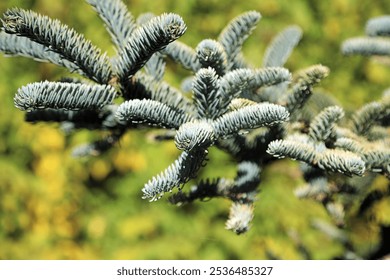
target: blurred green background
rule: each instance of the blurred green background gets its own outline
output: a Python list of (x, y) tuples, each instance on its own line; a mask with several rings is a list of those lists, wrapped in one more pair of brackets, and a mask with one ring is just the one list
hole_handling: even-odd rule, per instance
[[(71, 136), (64, 135), (56, 125), (46, 124), (31, 125), (24, 122), (24, 115), (13, 106), (13, 96), (18, 88), (30, 82), (57, 79), (68, 74), (65, 69), (24, 58), (7, 58), (0, 56), (0, 255), (0, 259), (265, 259), (269, 258), (292, 259), (306, 258), (298, 248), (303, 244), (313, 259), (332, 259), (342, 254), (342, 246), (311, 226), (313, 219), (330, 220), (322, 206), (312, 201), (300, 200), (294, 197), (293, 190), (303, 183), (296, 164), (288, 160), (279, 161), (264, 171), (252, 229), (246, 234), (238, 236), (224, 229), (230, 206), (229, 201), (215, 200), (179, 207), (169, 205), (165, 198), (153, 203), (141, 199), (141, 189), (144, 183), (171, 163), (179, 155), (173, 143), (151, 143), (145, 140), (146, 131), (128, 132), (116, 147), (104, 155), (96, 158), (75, 159), (69, 154), (75, 145), (98, 138), (100, 133), (81, 131)], [(372, 100), (378, 99), (385, 88), (390, 86), (390, 68), (361, 57), (343, 57), (339, 50), (341, 42), (348, 37), (363, 35), (365, 22), (372, 17), (390, 13), (390, 1), (356, 0), (300, 1), (267, 0), (227, 1), (207, 0), (167, 1), (126, 0), (126, 4), (135, 17), (147, 11), (155, 13), (174, 12), (180, 14), (188, 25), (187, 32), (180, 40), (194, 47), (204, 38), (216, 38), (225, 25), (234, 17), (247, 10), (258, 10), (263, 16), (257, 28), (244, 45), (244, 54), (256, 65), (260, 66), (265, 48), (275, 34), (291, 23), (299, 25), (304, 31), (303, 38), (286, 65), (292, 71), (318, 63), (331, 67), (331, 74), (321, 85), (330, 95), (335, 96), (349, 112)], [(14, 6), (34, 10), (60, 20), (82, 33), (95, 44), (110, 54), (115, 53), (101, 21), (90, 6), (81, 0), (1, 0), (0, 13)], [(388, 199), (377, 204), (371, 214), (349, 223), (348, 230), (357, 253), (363, 254), (375, 250), (379, 240), (379, 224), (390, 224), (390, 203)], [(209, 162), (200, 177), (235, 176), (235, 164), (222, 152), (212, 148)], [(165, 78), (176, 87), (187, 73), (177, 65), (170, 64)], [(374, 186), (381, 188), (388, 183), (380, 177)]]

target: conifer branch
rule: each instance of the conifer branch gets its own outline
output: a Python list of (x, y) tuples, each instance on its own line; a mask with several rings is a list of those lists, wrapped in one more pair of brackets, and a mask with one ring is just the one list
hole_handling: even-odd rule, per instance
[(366, 169), (375, 172), (382, 172), (386, 171), (386, 165), (390, 164), (390, 152), (383, 147), (377, 144), (367, 143), (361, 143), (355, 140), (347, 138), (340, 138), (335, 142), (335, 146), (345, 150), (350, 151), (360, 156), (365, 163)]
[(0, 31), (0, 51), (7, 55), (16, 56), (22, 56), (34, 59), (38, 61), (49, 62), (66, 68), (72, 72), (78, 72), (79, 68), (73, 63), (69, 61), (64, 59), (57, 53), (50, 50), (49, 48), (35, 42), (25, 37), (20, 37), (16, 35), (12, 34), (8, 34)]
[(108, 85), (93, 85), (53, 82), (44, 81), (46, 82), (41, 82), (29, 84), (19, 89), (14, 99), (15, 106), (21, 110), (43, 109), (47, 108), (72, 110), (89, 109), (87, 110), (99, 109), (106, 105), (111, 104), (116, 95), (116, 92), (114, 88)]
[(144, 195), (143, 194), (143, 199), (149, 199), (149, 201), (155, 201), (161, 198), (164, 193), (173, 191), (172, 190), (176, 187), (180, 188), (184, 184), (190, 180), (191, 178), (195, 177), (198, 171), (202, 166), (206, 158), (207, 152), (204, 150), (196, 150), (191, 152), (183, 151), (179, 158), (165, 170), (155, 177), (148, 181), (142, 190)]
[(178, 129), (184, 123), (191, 121), (191, 117), (188, 115), (166, 105), (162, 103), (152, 100), (140, 100), (136, 99), (127, 101), (121, 104), (116, 112), (116, 118), (120, 124), (145, 123), (151, 125), (156, 125), (161, 127)]
[(338, 121), (344, 116), (344, 112), (342, 108), (338, 106), (332, 106), (326, 108), (317, 115), (311, 123), (309, 129), (309, 137), (314, 141), (318, 142), (327, 140), (332, 133), (334, 124)]
[(362, 176), (365, 171), (365, 164), (362, 158), (351, 152), (340, 150), (331, 150), (329, 149), (320, 154), (317, 158), (317, 163), (320, 168), (324, 170), (327, 170), (335, 172), (339, 172), (344, 174), (348, 176), (355, 175)]
[(223, 115), (217, 119), (212, 124), (218, 137), (226, 137), (230, 135), (234, 134), (241, 130), (251, 129), (263, 126), (268, 126), (288, 120), (289, 114), (285, 108), (279, 105), (272, 104), (266, 103), (260, 103), (258, 104), (244, 107), (235, 111), (230, 112)]
[(83, 35), (79, 34), (74, 30), (63, 24), (58, 20), (54, 20), (46, 16), (40, 15), (32, 11), (28, 11), (17, 8), (13, 8), (6, 11), (3, 16), (3, 29), (8, 33), (26, 37), (49, 48), (53, 51), (57, 53), (63, 58), (77, 65), (85, 76), (101, 84), (107, 84), (111, 78), (112, 74), (109, 61), (105, 54), (101, 54), (101, 51), (88, 40), (85, 39)]
[(390, 151), (387, 149), (379, 149), (375, 150), (369, 150), (363, 153), (361, 156), (364, 161), (366, 165), (366, 169), (369, 170), (376, 172), (386, 172), (386, 166), (390, 166)]
[(361, 145), (356, 141), (352, 139), (344, 137), (339, 137), (334, 144), (335, 146), (344, 150), (352, 152), (358, 154), (362, 154), (364, 151), (364, 147)]
[(236, 203), (233, 203), (230, 209), (229, 217), (226, 223), (225, 228), (229, 230), (231, 230), (237, 234), (241, 234), (247, 232), (250, 228), (250, 224), (254, 216), (254, 208), (253, 204), (249, 204), (243, 203), (245, 204), (234, 202)]
[(170, 43), (183, 35), (186, 29), (186, 25), (181, 17), (172, 13), (167, 14), (162, 14), (161, 16), (155, 17), (143, 25), (135, 29), (128, 40), (127, 44), (119, 54), (119, 58), (117, 62), (117, 71), (122, 87), (127, 85), (130, 79), (150, 58), (154, 53), (166, 47)]
[(355, 175), (362, 176), (366, 169), (365, 163), (362, 158), (356, 154), (349, 151), (334, 149), (326, 149), (324, 145), (323, 148), (318, 148), (314, 149), (312, 145), (292, 140), (275, 140), (268, 145), (267, 153), (279, 158), (288, 157), (302, 161), (314, 167), (318, 167), (324, 170), (343, 173), (348, 176)]
[(368, 36), (390, 36), (390, 16), (388, 15), (384, 15), (386, 16), (381, 16), (373, 18), (369, 20), (368, 21), (366, 25), (365, 31)]
[(116, 46), (119, 50), (126, 46), (128, 40), (130, 36), (136, 27), (135, 21), (133, 16), (128, 10), (125, 4), (120, 0), (86, 0), (96, 11), (104, 22), (111, 36), (112, 40)]
[(352, 55), (357, 54), (365, 56), (370, 56), (374, 55), (383, 56), (390, 56), (390, 40), (386, 38), (369, 38), (363, 37), (361, 38), (356, 38), (348, 39), (344, 41), (341, 47), (342, 53), (345, 55)]
[(227, 67), (227, 57), (224, 49), (222, 45), (218, 42), (210, 39), (207, 39), (200, 42), (196, 49), (197, 57), (200, 63), (202, 68), (206, 68), (210, 67), (214, 69), (218, 76), (222, 76), (225, 74)]
[(263, 60), (263, 67), (282, 67), (286, 62), (294, 48), (299, 42), (302, 36), (302, 31), (300, 27), (296, 26), (290, 26), (285, 29), (275, 37), (267, 48), (264, 55)]
[[(157, 81), (162, 81), (165, 71), (165, 66), (166, 64), (164, 60), (164, 55), (161, 53), (165, 50), (161, 50), (160, 52), (157, 52), (152, 55), (150, 59), (146, 62), (145, 67), (145, 71), (147, 75), (151, 76)], [(144, 13), (138, 16), (136, 22), (138, 25), (142, 25), (146, 23), (156, 16), (153, 13), (149, 12), (148, 13)]]
[(235, 18), (223, 29), (218, 38), (218, 40), (222, 45), (225, 50), (228, 61), (227, 65), (229, 70), (233, 70), (235, 65), (236, 64), (240, 54), (242, 46), (245, 41), (249, 36), (256, 26), (261, 17), (259, 13), (255, 11), (249, 11)]
[[(145, 64), (145, 71), (147, 75), (151, 76), (157, 81), (162, 81), (165, 71), (165, 66), (166, 64), (164, 60), (164, 55), (162, 54), (163, 50), (159, 51), (161, 52), (155, 52)], [(136, 22), (136, 24), (141, 25), (143, 25), (150, 21), (150, 20), (156, 16), (153, 13), (149, 12), (148, 13), (144, 13), (138, 16)]]
[(194, 121), (188, 122), (183, 124), (179, 129), (175, 137), (175, 141), (176, 147), (180, 150), (190, 151), (195, 150), (206, 150), (215, 143), (216, 137), (213, 127), (209, 122), (205, 121)]
[(380, 119), (384, 117), (384, 113), (386, 109), (381, 103), (377, 102), (372, 102), (365, 105), (360, 109), (353, 114), (352, 119), (352, 129), (356, 134), (361, 135), (367, 134), (371, 128), (376, 122), (380, 121)]
[(289, 140), (276, 140), (271, 142), (268, 146), (267, 152), (275, 157), (281, 158), (288, 157), (292, 159), (302, 161), (307, 163), (311, 165), (315, 164), (317, 153), (311, 145), (295, 141)]
[(193, 89), (193, 98), (197, 113), (197, 118), (202, 119), (213, 119), (217, 118), (220, 110), (219, 104), (220, 100), (218, 93), (218, 78), (217, 74), (215, 70), (211, 68), (202, 68), (197, 72), (195, 77), (193, 80), (192, 91)]
[(290, 113), (292, 113), (301, 108), (306, 102), (312, 94), (312, 87), (317, 84), (323, 79), (328, 76), (329, 72), (329, 68), (321, 65), (315, 65), (310, 67), (303, 70), (296, 74), (293, 81), (293, 85), (286, 98), (286, 107)]

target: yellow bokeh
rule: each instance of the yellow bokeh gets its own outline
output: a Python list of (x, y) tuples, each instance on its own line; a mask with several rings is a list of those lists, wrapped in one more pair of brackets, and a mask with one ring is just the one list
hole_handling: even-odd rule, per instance
[(333, 18), (331, 18), (325, 23), (324, 28), (325, 37), (330, 40), (334, 40), (340, 37), (340, 33), (341, 29), (340, 23), (337, 19)]
[(370, 61), (367, 65), (366, 70), (366, 74), (369, 81), (376, 84), (388, 84), (390, 71), (387, 70), (388, 66), (377, 63), (374, 61)]
[(52, 233), (52, 229), (50, 223), (48, 223), (48, 221), (41, 218), (38, 218), (33, 225), (32, 232), (34, 236), (34, 242), (44, 243)]
[(376, 203), (375, 204), (371, 209), (372, 215), (374, 215), (376, 220), (381, 224), (388, 226), (390, 225), (390, 198), (385, 198), (387, 199), (383, 199)]
[(105, 179), (111, 170), (111, 165), (106, 161), (102, 159), (97, 159), (93, 161), (90, 168), (90, 173), (92, 177), (93, 178), (98, 181)]
[(259, 9), (261, 10), (262, 14), (269, 16), (277, 15), (280, 11), (280, 6), (277, 1), (260, 1), (259, 5), (260, 5)]
[(36, 132), (31, 144), (34, 151), (38, 154), (40, 154), (52, 151), (59, 151), (64, 149), (65, 143), (64, 137), (60, 130), (57, 128), (59, 127), (41, 126)]
[(286, 260), (293, 259), (299, 259), (300, 257), (299, 253), (296, 250), (293, 244), (287, 238), (283, 240), (277, 240), (270, 238), (266, 238), (264, 241), (266, 249), (269, 253), (278, 258)]
[(62, 198), (65, 191), (64, 187), (68, 184), (68, 178), (66, 177), (65, 170), (63, 167), (63, 159), (62, 154), (58, 153), (49, 153), (37, 160), (34, 165), (34, 168), (37, 175), (44, 183), (42, 191), (46, 198), (52, 201), (60, 200)]
[(131, 150), (127, 150), (123, 149), (118, 151), (117, 151), (113, 158), (113, 163), (115, 167), (119, 172), (124, 173), (132, 171), (141, 171), (145, 170), (147, 166), (147, 162), (145, 157), (143, 153), (137, 151)]
[(106, 218), (102, 216), (94, 216), (96, 217), (92, 217), (88, 223), (87, 229), (88, 235), (92, 238), (96, 239), (97, 238), (101, 238), (104, 234), (106, 230), (107, 225)]
[(37, 175), (43, 178), (57, 177), (61, 171), (61, 167), (63, 163), (62, 159), (63, 161), (62, 154), (53, 153), (49, 153), (51, 154), (47, 154), (39, 159), (37, 161), (35, 165), (35, 170)]
[(121, 236), (126, 239), (136, 239), (140, 236), (144, 234), (149, 234), (156, 230), (156, 226), (153, 220), (146, 216), (139, 215), (137, 216), (128, 218), (124, 220), (119, 224), (118, 225), (118, 231)]
[(141, 256), (144, 254), (145, 250), (145, 248), (138, 247), (134, 246), (128, 246), (130, 247), (124, 246), (122, 247), (117, 249), (114, 253), (116, 259), (121, 260), (129, 260), (140, 259), (140, 255)]

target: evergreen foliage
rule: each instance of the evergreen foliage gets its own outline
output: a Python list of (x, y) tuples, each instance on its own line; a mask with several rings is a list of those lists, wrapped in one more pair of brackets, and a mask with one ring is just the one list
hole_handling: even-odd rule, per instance
[[(304, 109), (310, 107), (309, 98), (319, 95), (315, 88), (330, 72), (324, 65), (313, 65), (292, 73), (284, 66), (303, 33), (297, 25), (286, 28), (272, 40), (265, 53), (261, 69), (253, 67), (246, 60), (241, 48), (262, 17), (256, 10), (243, 13), (229, 22), (216, 39), (204, 39), (194, 48), (177, 40), (185, 33), (187, 26), (179, 15), (168, 13), (157, 16), (150, 14), (136, 20), (121, 0), (104, 1), (86, 0), (102, 19), (116, 48), (116, 55), (110, 58), (82, 35), (61, 22), (31, 11), (14, 8), (5, 11), (2, 19), (3, 27), (0, 36), (0, 51), (7, 55), (28, 57), (62, 66), (83, 76), (80, 80), (46, 81), (29, 84), (20, 88), (13, 99), (17, 108), (26, 111), (25, 119), (29, 122), (57, 122), (70, 131), (74, 129), (104, 130), (108, 132), (104, 138), (74, 149), (74, 156), (100, 155), (114, 146), (128, 130), (148, 126), (169, 130), (161, 140), (173, 140), (181, 154), (172, 164), (145, 183), (142, 189), (144, 200), (157, 201), (166, 193), (171, 193), (168, 199), (172, 204), (180, 205), (210, 198), (223, 198), (232, 202), (226, 228), (238, 234), (246, 233), (250, 228), (259, 191), (261, 171), (278, 159), (286, 157), (300, 161), (301, 173), (306, 185), (296, 190), (297, 197), (319, 201), (335, 223), (331, 225), (315, 220), (312, 225), (343, 244), (342, 257), (362, 257), (351, 248), (350, 237), (344, 229), (348, 215), (354, 216), (352, 201), (365, 201), (371, 184), (378, 175), (390, 178), (389, 125), (390, 103), (389, 94), (384, 94), (381, 100), (367, 104), (349, 117), (339, 105), (322, 106), (311, 120), (304, 119)], [(342, 52), (348, 55), (354, 54), (390, 56), (389, 34), (390, 24), (389, 17), (385, 16), (368, 21), (366, 28), (367, 37), (349, 39), (343, 43)], [(189, 189), (185, 186), (191, 179), (196, 178), (208, 161), (209, 149), (213, 146), (225, 152), (238, 164), (236, 178), (204, 178)], [(190, 90), (190, 96), (163, 80), (167, 58), (190, 72), (186, 88)]]

